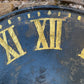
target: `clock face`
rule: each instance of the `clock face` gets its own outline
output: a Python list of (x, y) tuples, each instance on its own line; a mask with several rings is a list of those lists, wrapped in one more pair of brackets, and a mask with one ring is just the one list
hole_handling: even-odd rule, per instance
[(0, 84), (84, 84), (84, 12), (74, 9), (58, 7), (54, 6), (44, 6), (40, 7), (28, 8), (13, 12), (0, 18)]

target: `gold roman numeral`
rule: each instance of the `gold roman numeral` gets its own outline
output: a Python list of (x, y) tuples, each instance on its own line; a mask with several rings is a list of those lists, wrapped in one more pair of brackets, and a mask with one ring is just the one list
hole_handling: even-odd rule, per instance
[[(61, 42), (62, 28), (62, 22), (66, 20), (65, 19), (55, 18), (43, 18), (39, 19), (31, 20), (32, 23), (33, 21), (35, 25), (39, 36), (37, 43), (36, 49), (34, 50), (38, 50), (51, 49), (62, 50), (61, 46)], [(50, 24), (50, 45), (49, 47), (45, 37), (44, 32), (46, 24), (46, 21), (49, 20)], [(55, 32), (55, 23), (57, 20), (57, 28)], [(42, 26), (40, 20), (41, 22), (41, 19), (43, 22)], [(41, 43), (43, 47), (42, 48), (40, 47), (41, 45)], [(56, 31), (56, 35), (55, 37), (55, 33)], [(56, 40), (55, 41), (55, 39), (56, 39)], [(55, 45), (56, 45), (56, 46), (55, 47)]]
[[(44, 49), (48, 49), (48, 45), (45, 37), (44, 32), (46, 21), (45, 19), (42, 26), (41, 25), (41, 24), (39, 20), (35, 20), (34, 22), (36, 26), (38, 32), (39, 38), (37, 44), (37, 46), (35, 50)], [(41, 43), (42, 43), (43, 47), (44, 48), (39, 48)]]
[[(1, 37), (0, 39), (0, 43), (2, 47), (6, 50), (7, 58), (8, 62), (6, 63), (9, 64), (18, 58), (26, 54), (26, 52), (24, 52), (18, 39), (13, 29), (14, 27), (14, 25), (10, 26), (12, 27), (7, 28), (4, 30), (0, 32), (0, 34), (4, 35), (3, 36), (3, 40)], [(6, 35), (6, 31), (8, 31), (13, 41), (14, 42), (19, 53), (16, 52), (12, 47), (8, 45)], [(11, 54), (13, 57), (13, 59), (11, 59)]]

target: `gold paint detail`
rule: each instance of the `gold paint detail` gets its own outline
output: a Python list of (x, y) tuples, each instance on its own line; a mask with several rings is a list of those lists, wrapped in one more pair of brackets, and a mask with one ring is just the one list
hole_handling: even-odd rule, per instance
[(46, 22), (46, 20), (44, 20), (42, 27), (41, 24), (39, 20), (33, 20), (35, 25), (38, 32), (39, 37), (35, 51), (36, 50), (40, 50), (40, 45), (42, 42), (43, 48), (41, 49), (48, 49), (48, 45), (46, 39), (44, 35), (44, 31)]
[(69, 19), (71, 17), (71, 13), (69, 13), (68, 15)]
[[(0, 36), (0, 43), (2, 47), (6, 50), (7, 57), (8, 63), (7, 61), (7, 66), (9, 64), (20, 57), (26, 54), (26, 52), (24, 52), (18, 39), (13, 29), (14, 27), (14, 25), (10, 26), (12, 27), (6, 28), (8, 29), (1, 32), (3, 36), (3, 40)], [(7, 30), (10, 35), (13, 41), (16, 46), (17, 49), (19, 53), (17, 53), (14, 49), (13, 50), (11, 46), (9, 46), (7, 42), (6, 32)], [(10, 57), (13, 56), (13, 58)]]
[(29, 13), (28, 16), (29, 19), (31, 17)]
[[(51, 49), (62, 50), (62, 48), (60, 48), (61, 44), (61, 40), (62, 30), (62, 22), (67, 20), (59, 18), (42, 18), (40, 19), (31, 20), (32, 23), (33, 21), (35, 25), (39, 36), (37, 43), (36, 49), (34, 50), (38, 50)], [(46, 38), (44, 34), (45, 27), (46, 25), (46, 21), (49, 20), (50, 24), (50, 44), (49, 45), (51, 46), (48, 46), (48, 44)], [(57, 22), (57, 28), (55, 31), (55, 22)], [(43, 22), (42, 26), (40, 22), (42, 20)], [(55, 37), (55, 33), (56, 31), (56, 35)], [(41, 45), (42, 43), (42, 47), (40, 47)], [(56, 46), (55, 47), (55, 45), (56, 45)]]
[(8, 24), (11, 24), (11, 20), (8, 20)]
[(82, 53), (77, 55), (80, 56), (83, 60), (84, 58), (84, 48), (81, 52)]
[(55, 41), (55, 20), (54, 19), (50, 19), (50, 48), (52, 49), (56, 47), (54, 47)]
[(48, 11), (48, 15), (51, 15), (52, 14), (50, 10)]
[(12, 28), (14, 28), (14, 25), (10, 26), (12, 27), (7, 28), (2, 31), (0, 31), (0, 35), (1, 34), (7, 31)]
[(41, 12), (38, 12), (38, 16), (39, 18), (41, 14), (39, 13)]
[(61, 14), (61, 12), (58, 12), (58, 16), (62, 15)]
[(79, 17), (76, 19), (81, 20), (81, 16), (77, 16)]
[(2, 29), (2, 25), (0, 25), (0, 29)]
[(56, 38), (56, 49), (58, 50), (62, 50), (62, 48), (60, 48), (61, 42), (62, 29), (62, 21), (66, 21), (62, 19), (59, 20), (57, 20), (57, 25)]
[(21, 22), (21, 17), (17, 17), (19, 22), (20, 20)]

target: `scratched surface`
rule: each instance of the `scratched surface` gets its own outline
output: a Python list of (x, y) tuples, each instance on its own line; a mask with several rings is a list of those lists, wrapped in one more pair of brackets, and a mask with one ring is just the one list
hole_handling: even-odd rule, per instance
[(0, 18), (0, 84), (84, 84), (84, 13), (81, 11), (73, 9), (60, 8), (55, 6), (46, 6), (44, 7), (27, 8), (25, 9), (19, 10), (4, 16)]

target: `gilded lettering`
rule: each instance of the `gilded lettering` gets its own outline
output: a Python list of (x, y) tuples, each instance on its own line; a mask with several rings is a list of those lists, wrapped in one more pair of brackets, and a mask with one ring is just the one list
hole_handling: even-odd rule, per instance
[[(39, 20), (34, 20), (35, 25), (38, 32), (39, 37), (36, 48), (35, 50), (48, 49), (48, 45), (44, 34), (45, 24), (46, 24), (46, 20), (44, 20), (42, 27), (41, 24)], [(41, 42), (43, 46), (43, 48), (40, 48)]]
[[(47, 49), (51, 49), (62, 50), (61, 46), (61, 42), (62, 28), (62, 22), (66, 20), (65, 19), (55, 18), (43, 18), (39, 19), (31, 20), (32, 23), (33, 21), (35, 25), (39, 36), (39, 38), (37, 42), (37, 45), (35, 50), (40, 50)], [(49, 20), (50, 24), (50, 45), (49, 47), (45, 37), (44, 32), (46, 24), (46, 21)], [(57, 28), (55, 31), (55, 24), (57, 21)], [(42, 20), (43, 21), (43, 25), (41, 25), (40, 21)], [(43, 47), (41, 48), (40, 46), (42, 43)], [(55, 33), (56, 31), (56, 35), (55, 37)], [(56, 39), (56, 40), (55, 41), (55, 39)], [(55, 47), (55, 45), (56, 45), (56, 46)]]
[[(24, 52), (18, 39), (13, 29), (14, 27), (14, 25), (10, 26), (12, 27), (7, 28), (4, 30), (0, 32), (0, 34), (4, 35), (3, 36), (3, 40), (1, 37), (0, 39), (0, 43), (2, 47), (6, 50), (7, 58), (8, 62), (6, 63), (9, 64), (18, 58), (26, 54), (26, 52)], [(13, 41), (14, 42), (19, 53), (18, 53), (10, 46), (9, 46), (7, 42), (6, 31), (8, 31)], [(11, 59), (11, 54), (13, 57), (13, 59)]]

